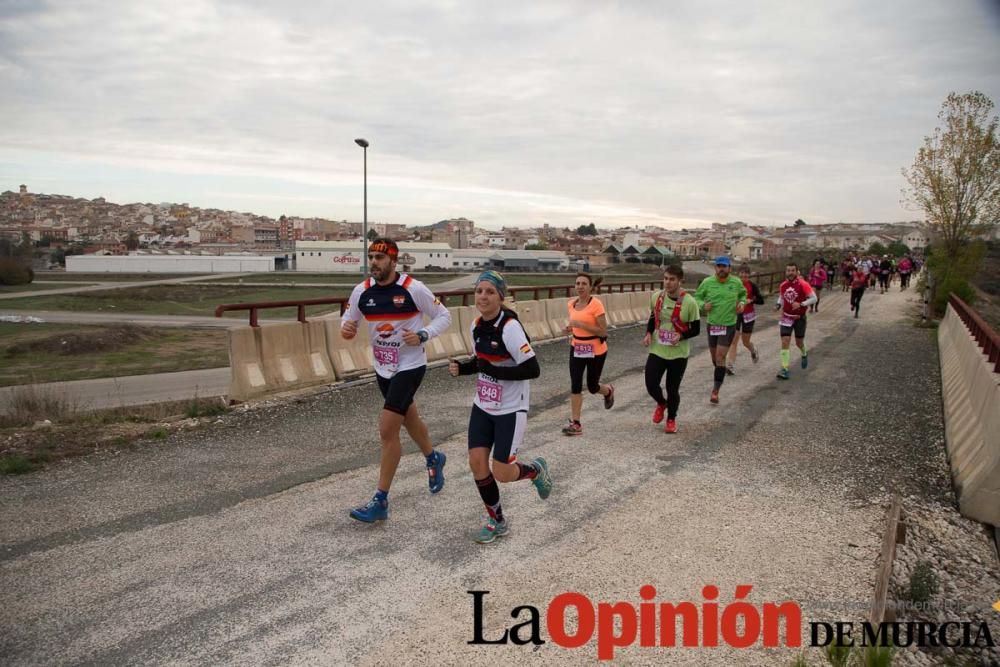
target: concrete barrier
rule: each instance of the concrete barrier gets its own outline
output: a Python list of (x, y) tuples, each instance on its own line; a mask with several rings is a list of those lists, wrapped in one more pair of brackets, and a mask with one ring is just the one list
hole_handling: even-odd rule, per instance
[(544, 300), (546, 317), (550, 331), (553, 333), (553, 337), (565, 336), (565, 328), (569, 322), (569, 317), (567, 304), (569, 300), (568, 298), (556, 298)]
[(636, 317), (636, 322), (645, 323), (648, 319), (651, 309), (651, 301), (655, 292), (651, 291), (645, 291), (643, 292), (635, 292), (630, 294), (630, 305), (632, 310)]
[(296, 322), (267, 325), (258, 327), (261, 347), (261, 362), (269, 391), (283, 391), (334, 382), (336, 376), (327, 352), (326, 333), (323, 321), (302, 323)]
[(547, 318), (547, 310), (544, 301), (530, 300), (515, 303), (513, 309), (517, 312), (518, 317), (531, 340), (536, 341), (548, 340), (554, 337)]
[(648, 317), (648, 307), (645, 306), (645, 292), (627, 292), (623, 295), (627, 297), (627, 309), (631, 316), (630, 323), (644, 322)]
[(465, 355), (471, 355), (474, 353), (474, 344), (471, 334), (471, 328), (475, 320), (479, 315), (477, 308), (474, 306), (460, 306), (455, 308), (453, 315), (457, 314), (459, 320), (462, 336), (465, 343)]
[[(451, 313), (451, 323), (448, 329), (439, 336), (430, 339), (425, 345), (428, 362), (454, 357), (460, 357), (468, 354), (466, 347), (466, 342), (458, 312), (459, 307), (453, 307), (448, 309)], [(425, 325), (430, 319), (425, 317)]]
[(231, 376), (228, 394), (229, 400), (244, 401), (267, 394), (268, 389), (261, 361), (261, 349), (260, 328), (246, 326), (232, 328), (227, 331)]
[(337, 377), (343, 379), (374, 372), (374, 365), (367, 325), (363, 320), (359, 322), (358, 333), (355, 338), (349, 341), (343, 339), (340, 334), (341, 321), (339, 316), (322, 320), (326, 331), (326, 340), (328, 355), (333, 365)]
[(613, 293), (599, 295), (605, 306), (607, 322), (615, 326), (621, 326), (635, 323), (635, 317), (631, 310), (630, 303), (630, 295), (626, 293)]
[(950, 303), (938, 330), (946, 440), (949, 461), (961, 512), (970, 518), (1000, 527), (1000, 373), (996, 373), (979, 346)]

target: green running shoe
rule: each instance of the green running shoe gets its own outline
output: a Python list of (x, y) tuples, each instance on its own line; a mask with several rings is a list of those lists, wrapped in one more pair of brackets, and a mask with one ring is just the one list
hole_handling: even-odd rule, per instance
[(493, 517), (489, 517), (486, 523), (476, 536), (475, 541), (480, 544), (487, 544), (492, 542), (497, 538), (507, 535), (509, 531), (508, 523), (506, 521), (502, 522), (497, 522)]
[(551, 492), (552, 486), (552, 479), (549, 472), (547, 464), (544, 458), (538, 457), (531, 464), (538, 470), (538, 474), (532, 481), (537, 491), (540, 498), (544, 500), (548, 498)]

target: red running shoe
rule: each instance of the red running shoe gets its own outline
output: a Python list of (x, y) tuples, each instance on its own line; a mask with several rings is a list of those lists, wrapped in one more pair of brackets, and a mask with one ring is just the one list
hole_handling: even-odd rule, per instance
[(710, 397), (710, 402), (714, 404), (718, 404), (719, 402), (719, 394), (718, 390), (713, 390)]
[(675, 419), (667, 419), (665, 429), (665, 433), (672, 434), (677, 433), (677, 425)]
[(658, 404), (653, 413), (652, 421), (657, 424), (663, 421), (666, 405)]

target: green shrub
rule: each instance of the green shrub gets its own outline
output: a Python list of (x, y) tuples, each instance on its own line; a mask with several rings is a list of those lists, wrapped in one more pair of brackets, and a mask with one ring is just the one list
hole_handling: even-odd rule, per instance
[(862, 667), (891, 667), (894, 659), (894, 650), (892, 646), (874, 646), (868, 645), (862, 653), (861, 662)]
[(0, 474), (14, 475), (27, 473), (31, 472), (38, 467), (22, 455), (7, 455), (5, 456), (0, 456)]
[(11, 257), (0, 258), (0, 285), (22, 285), (31, 283), (34, 276), (33, 272), (22, 260)]
[(941, 246), (931, 246), (926, 267), (934, 278), (934, 290), (932, 306), (936, 315), (943, 315), (947, 306), (949, 293), (954, 293), (970, 305), (975, 298), (975, 292), (969, 281), (981, 270), (987, 246), (979, 240), (962, 246), (955, 257), (949, 257)]
[(908, 591), (906, 593), (907, 597), (910, 602), (923, 604), (929, 601), (939, 591), (939, 584), (938, 579), (929, 562), (921, 560), (916, 564), (910, 578)]
[(852, 653), (852, 647), (835, 642), (828, 645), (825, 650), (826, 658), (832, 667), (846, 667), (850, 664), (850, 660)]
[(960, 298), (967, 304), (972, 305), (976, 298), (976, 293), (970, 282), (965, 278), (961, 276), (952, 274), (936, 285), (933, 306), (934, 312), (940, 314), (944, 313), (947, 307), (950, 293), (953, 293)]

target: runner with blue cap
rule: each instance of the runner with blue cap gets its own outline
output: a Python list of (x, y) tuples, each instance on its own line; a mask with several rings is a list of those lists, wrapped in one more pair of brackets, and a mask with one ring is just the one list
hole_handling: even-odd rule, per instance
[(694, 295), (701, 313), (707, 315), (707, 328), (709, 346), (714, 366), (713, 389), (710, 398), (710, 403), (719, 404), (719, 392), (726, 376), (726, 357), (736, 333), (737, 315), (743, 312), (748, 296), (742, 281), (737, 278), (730, 278), (731, 262), (729, 256), (721, 255), (715, 259), (715, 275), (707, 277), (701, 282)]

